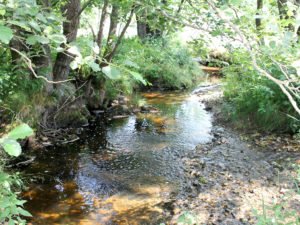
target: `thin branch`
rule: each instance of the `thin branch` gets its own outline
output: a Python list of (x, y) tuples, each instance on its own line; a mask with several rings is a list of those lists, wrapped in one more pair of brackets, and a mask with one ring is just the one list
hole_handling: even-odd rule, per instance
[(214, 3), (210, 1), (207, 1), (210, 6), (215, 12), (217, 16), (228, 24), (236, 33), (240, 38), (242, 42), (245, 46), (251, 58), (252, 64), (256, 70), (279, 86), (279, 87), (286, 96), (293, 107), (298, 114), (300, 115), (300, 109), (296, 101), (293, 97), (288, 90), (288, 87), (286, 86), (286, 82), (277, 79), (270, 74), (259, 66), (255, 55), (252, 50), (252, 48), (250, 44), (238, 27), (236, 26), (229, 20), (223, 16), (222, 16), (220, 12)]
[(135, 7), (136, 6), (133, 6), (130, 13), (129, 17), (120, 35), (118, 38), (116, 43), (112, 51), (105, 57), (106, 61), (111, 62), (112, 59), (115, 54), (117, 49), (121, 42), (121, 41), (123, 38), (130, 24), (134, 13)]
[(38, 75), (37, 74), (34, 69), (34, 64), (33, 66), (32, 62), (25, 54), (14, 48), (9, 48), (13, 51), (17, 53), (21, 56), (23, 60), (26, 64), (34, 76), (35, 78), (44, 80), (46, 82), (52, 84), (56, 84), (65, 83), (70, 81), (74, 81), (74, 79), (71, 79), (59, 81), (52, 81), (47, 79), (46, 77)]
[(96, 43), (96, 35), (94, 30), (91, 24), (87, 21), (87, 23), (92, 33), (94, 43), (95, 41)]
[(89, 1), (85, 2), (79, 12), (77, 13), (76, 18), (78, 18), (83, 12), (90, 4), (90, 2), (91, 4), (93, 0), (87, 0)]

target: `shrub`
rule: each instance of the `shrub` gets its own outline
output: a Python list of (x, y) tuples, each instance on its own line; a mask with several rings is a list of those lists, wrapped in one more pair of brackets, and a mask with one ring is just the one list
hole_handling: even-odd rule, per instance
[(116, 61), (121, 64), (122, 62), (131, 61), (137, 65), (137, 71), (144, 76), (147, 81), (151, 83), (154, 87), (166, 89), (179, 89), (192, 87), (197, 79), (202, 73), (197, 64), (193, 62), (189, 51), (177, 41), (170, 39), (150, 39), (143, 43), (137, 38), (125, 39), (120, 47)]
[[(290, 131), (297, 132), (300, 126), (299, 122), (296, 118), (295, 112), (287, 98), (276, 84), (262, 76), (252, 67), (250, 58), (246, 53), (240, 50), (232, 51), (231, 58), (232, 64), (223, 70), (225, 77), (224, 96), (229, 101), (230, 113), (233, 119), (245, 119), (257, 127), (267, 131)], [(280, 79), (283, 75), (275, 65), (266, 58), (260, 58), (260, 64), (275, 76)]]
[(26, 124), (21, 124), (0, 138), (0, 154), (1, 158), (0, 163), (0, 224), (18, 224), (22, 225), (27, 223), (25, 220), (21, 218), (22, 216), (29, 217), (32, 215), (30, 213), (23, 209), (23, 205), (26, 201), (18, 199), (18, 191), (22, 189), (23, 184), (17, 173), (11, 175), (3, 171), (4, 160), (7, 155), (16, 157), (20, 155), (22, 150), (20, 144), (16, 141), (32, 135), (33, 133), (32, 129)]

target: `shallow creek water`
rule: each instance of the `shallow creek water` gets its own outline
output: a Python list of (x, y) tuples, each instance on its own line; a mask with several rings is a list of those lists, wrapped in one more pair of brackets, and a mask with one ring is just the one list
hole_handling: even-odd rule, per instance
[(60, 147), (49, 148), (38, 155), (36, 160), (26, 171), (27, 175), (33, 177), (39, 177), (39, 182), (34, 183), (24, 195), (27, 200), (26, 207), (34, 216), (30, 223), (45, 225), (51, 224), (70, 225), (80, 224), (84, 225), (95, 224), (156, 224), (164, 219), (163, 210), (167, 202), (179, 191), (184, 169), (180, 159), (187, 151), (192, 151), (197, 144), (204, 143), (210, 141), (211, 117), (203, 108), (196, 95), (181, 93), (157, 93), (142, 93), (143, 100), (148, 104), (158, 108), (161, 112), (154, 114), (143, 114), (133, 115), (125, 119), (106, 121), (100, 119), (90, 126), (81, 136), (81, 140), (75, 143)]

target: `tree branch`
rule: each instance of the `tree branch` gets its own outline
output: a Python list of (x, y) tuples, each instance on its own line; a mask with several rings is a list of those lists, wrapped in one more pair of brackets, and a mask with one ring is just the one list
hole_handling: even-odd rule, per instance
[(117, 40), (117, 41), (114, 47), (110, 53), (105, 57), (105, 61), (110, 62), (111, 62), (111, 61), (115, 54), (117, 49), (121, 42), (131, 22), (132, 18), (134, 14), (135, 6), (133, 6), (130, 13), (129, 18), (128, 18), (126, 23), (120, 35)]
[(217, 16), (228, 24), (236, 33), (240, 38), (242, 42), (245, 46), (251, 58), (252, 64), (256, 70), (262, 74), (264, 76), (275, 83), (275, 84), (279, 86), (279, 87), (286, 96), (296, 112), (300, 115), (300, 109), (296, 101), (290, 93), (289, 91), (289, 87), (286, 86), (286, 82), (280, 80), (274, 77), (269, 73), (258, 65), (256, 57), (252, 50), (252, 48), (249, 42), (245, 37), (239, 28), (233, 24), (233, 23), (223, 16), (222, 16), (220, 12), (214, 3), (208, 0), (209, 1), (207, 1), (210, 6), (215, 12)]
[(23, 60), (26, 64), (32, 73), (35, 78), (44, 80), (46, 82), (52, 84), (56, 84), (65, 83), (70, 81), (74, 81), (74, 79), (71, 79), (59, 81), (52, 81), (47, 79), (46, 77), (37, 75), (37, 74), (34, 69), (34, 64), (33, 66), (32, 62), (25, 54), (14, 48), (9, 48), (13, 51), (17, 53), (21, 56)]

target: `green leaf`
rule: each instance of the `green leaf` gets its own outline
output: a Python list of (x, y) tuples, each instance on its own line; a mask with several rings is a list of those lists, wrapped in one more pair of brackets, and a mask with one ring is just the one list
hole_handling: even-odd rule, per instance
[(178, 219), (178, 222), (181, 223), (188, 225), (191, 225), (196, 223), (195, 217), (191, 214), (187, 212), (183, 213)]
[(76, 60), (75, 60), (70, 63), (70, 67), (73, 71), (74, 70), (78, 68), (78, 64)]
[(43, 14), (39, 13), (38, 13), (36, 17), (36, 18), (45, 24), (47, 23), (47, 19), (45, 18)]
[(16, 157), (20, 155), (22, 150), (20, 144), (15, 140), (7, 138), (8, 139), (4, 139), (4, 142), (0, 145), (2, 145), (4, 150), (5, 150), (5, 152), (11, 156), (15, 156)]
[(17, 140), (18, 139), (22, 139), (30, 136), (33, 135), (33, 130), (26, 124), (22, 124), (18, 126), (8, 133), (8, 135), (7, 135), (9, 138)]
[(0, 16), (4, 16), (6, 14), (6, 10), (4, 9), (0, 9)]
[(66, 43), (66, 37), (64, 35), (58, 34), (52, 34), (54, 35), (49, 35), (48, 38), (54, 42), (58, 44)]
[(18, 208), (19, 215), (20, 213), (22, 216), (31, 217), (33, 216), (27, 211), (19, 207)]
[(144, 84), (145, 85), (147, 85), (147, 81), (143, 78), (141, 74), (133, 71), (129, 71), (131, 75), (132, 75), (134, 79)]
[(12, 21), (7, 21), (7, 23), (17, 26), (18, 26), (29, 32), (31, 31), (30, 27), (27, 25), (29, 24), (22, 21), (10, 20)]
[(116, 79), (120, 78), (121, 74), (119, 70), (115, 68), (110, 66), (105, 66), (107, 67), (102, 68), (102, 72), (109, 78), (112, 79)]
[(94, 72), (98, 72), (101, 71), (100, 66), (96, 63), (92, 61), (90, 62), (87, 63), (87, 64)]
[(13, 37), (13, 31), (8, 27), (1, 25), (0, 26), (0, 41), (5, 44), (9, 44), (10, 41)]
[(8, 223), (8, 225), (15, 225), (15, 221), (12, 219), (10, 219)]
[(29, 22), (29, 25), (34, 29), (39, 32), (41, 32), (41, 29), (38, 23), (37, 22), (32, 20), (32, 21)]
[(43, 36), (37, 35), (31, 35), (33, 36), (29, 36), (26, 40), (26, 43), (30, 45), (33, 45), (37, 43), (46, 44), (50, 43), (49, 42), (49, 39)]
[(10, 209), (9, 208), (5, 208), (3, 212), (1, 213), (0, 214), (0, 218), (6, 218), (10, 213)]
[(141, 68), (137, 65), (139, 64), (136, 64), (136, 63), (129, 60), (125, 60), (124, 63), (126, 65), (130, 67), (132, 67), (137, 69)]

